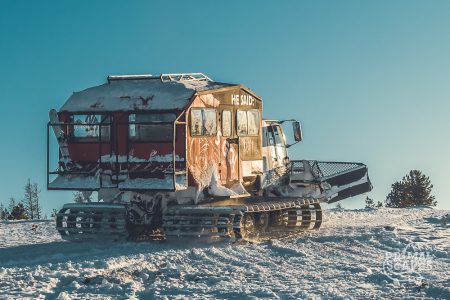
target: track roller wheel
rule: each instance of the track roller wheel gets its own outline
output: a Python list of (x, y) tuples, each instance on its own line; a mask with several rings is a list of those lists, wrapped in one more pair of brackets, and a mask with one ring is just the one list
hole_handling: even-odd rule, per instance
[(320, 204), (316, 203), (303, 207), (302, 208), (302, 218), (301, 227), (306, 230), (317, 229), (319, 229), (321, 225), (322, 221), (322, 210)]
[(322, 223), (323, 215), (321, 207), (319, 203), (315, 203), (314, 205), (315, 213), (315, 223), (313, 229), (319, 229)]
[(244, 239), (251, 239), (257, 236), (257, 227), (255, 219), (255, 215), (252, 213), (246, 213), (242, 216), (240, 225), (241, 229), (241, 234)]
[(262, 234), (263, 234), (268, 230), (270, 222), (270, 216), (268, 212), (259, 212), (257, 213), (246, 213), (241, 217), (240, 226), (241, 230), (240, 231), (242, 238), (247, 240), (256, 239)]
[(312, 218), (312, 214), (310, 208), (310, 206), (302, 206), (301, 211), (301, 228), (305, 230), (311, 229)]
[(261, 212), (256, 214), (255, 215), (254, 217), (255, 219), (256, 226), (258, 230), (259, 231), (265, 232), (267, 229), (269, 225), (269, 213), (265, 212)]

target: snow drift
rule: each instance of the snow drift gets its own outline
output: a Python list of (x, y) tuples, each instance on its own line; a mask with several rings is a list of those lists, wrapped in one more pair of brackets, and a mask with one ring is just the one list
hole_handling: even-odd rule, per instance
[[(450, 225), (449, 211), (422, 208), (418, 209), (339, 210), (326, 210), (325, 222), (320, 230), (299, 235), (286, 239), (255, 244), (232, 244), (191, 240), (174, 240), (163, 242), (96, 244), (70, 243), (61, 240), (52, 222), (14, 222), (0, 223), (0, 298), (67, 299), (138, 299), (174, 297), (207, 298), (273, 298), (278, 299), (319, 298), (390, 298), (400, 296), (404, 298), (450, 298)], [(383, 268), (387, 256), (400, 253), (410, 244), (425, 245), (430, 253), (431, 268), (422, 272), (411, 281), (402, 275), (392, 280)], [(34, 223), (38, 226), (36, 232), (30, 229)]]

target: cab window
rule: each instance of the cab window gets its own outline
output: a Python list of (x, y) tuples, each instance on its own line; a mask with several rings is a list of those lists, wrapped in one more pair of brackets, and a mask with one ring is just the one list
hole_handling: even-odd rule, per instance
[(217, 118), (216, 109), (210, 108), (191, 108), (191, 136), (211, 136), (216, 135), (217, 129)]
[(259, 111), (255, 110), (249, 110), (248, 112), (247, 110), (248, 128), (248, 135), (258, 135), (259, 133), (260, 120), (259, 119)]
[(110, 141), (111, 122), (111, 118), (109, 115), (91, 114), (85, 114), (83, 115), (72, 115), (71, 118), (72, 128), (71, 135), (72, 139), (82, 141), (99, 141), (100, 137), (102, 141)]
[(259, 134), (260, 122), (260, 114), (258, 110), (238, 110), (237, 113), (237, 131), (239, 136), (254, 136)]
[(173, 138), (173, 123), (176, 118), (175, 114), (171, 113), (160, 113), (156, 114), (129, 114), (129, 139), (133, 141), (151, 142), (166, 141), (171, 141)]
[(222, 135), (225, 137), (227, 137), (231, 135), (232, 127), (232, 114), (230, 110), (223, 110), (222, 113)]
[(285, 144), (283, 135), (281, 129), (278, 125), (271, 125), (267, 127), (268, 135), (267, 145), (283, 145)]

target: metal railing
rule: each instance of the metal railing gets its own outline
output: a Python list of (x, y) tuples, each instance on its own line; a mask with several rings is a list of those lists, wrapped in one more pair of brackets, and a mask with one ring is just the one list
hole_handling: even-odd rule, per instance
[[(116, 122), (95, 122), (87, 124), (81, 124), (73, 122), (62, 122), (54, 123), (48, 122), (47, 127), (47, 188), (54, 190), (73, 190), (76, 188), (54, 187), (50, 187), (50, 177), (53, 175), (69, 175), (92, 176), (99, 175), (99, 188), (106, 187), (119, 187), (119, 183), (124, 181), (123, 177), (147, 178), (136, 175), (145, 173), (153, 162), (150, 160), (140, 162), (130, 161), (130, 153), (133, 144), (154, 143), (156, 141), (131, 141), (129, 134), (129, 125), (155, 125), (164, 123), (144, 122), (124, 122), (119, 120)], [(50, 133), (52, 126), (62, 126), (65, 141), (68, 145), (74, 143), (98, 143), (98, 153), (96, 161), (82, 162), (73, 161), (78, 166), (69, 170), (62, 168), (60, 146), (58, 142), (58, 166), (56, 170), (50, 171)], [(171, 176), (173, 183), (171, 189), (160, 189), (163, 190), (176, 190), (177, 176), (184, 175), (187, 182), (186, 157), (184, 157), (184, 162), (176, 160), (175, 148), (176, 146), (176, 126), (175, 122), (167, 122), (163, 124), (172, 124), (173, 132), (173, 140), (161, 141), (157, 141), (158, 144), (165, 143), (172, 145), (169, 153), (172, 154), (172, 160), (168, 162), (158, 162), (159, 165), (168, 164), (166, 169), (159, 175)], [(99, 126), (99, 133), (97, 137), (88, 141), (83, 141), (83, 139), (75, 139), (69, 135), (74, 125)], [(126, 156), (125, 160), (119, 160), (119, 143), (124, 142), (118, 138), (119, 126), (126, 126), (125, 148)], [(109, 126), (109, 140), (102, 140), (102, 126)], [(109, 152), (110, 159), (105, 162), (101, 157), (109, 154), (107, 153), (103, 154), (104, 144), (109, 144)], [(81, 187), (75, 190), (96, 190), (95, 188)], [(104, 177), (110, 177), (108, 184), (104, 183)], [(89, 166), (88, 169), (82, 167)]]
[[(94, 174), (101, 168), (102, 147), (104, 143), (110, 143), (110, 152), (111, 150), (111, 130), (110, 128), (109, 141), (102, 140), (102, 132), (101, 128), (104, 126), (111, 126), (111, 121), (106, 122), (102, 121), (100, 122), (94, 122), (87, 124), (82, 124), (75, 122), (58, 122), (54, 123), (48, 122), (47, 125), (47, 163), (46, 161), (47, 169), (47, 189), (60, 190), (73, 190), (72, 188), (56, 187), (50, 189), (50, 175), (82, 175), (86, 176)], [(66, 143), (68, 148), (68, 142), (92, 144), (97, 142), (98, 146), (99, 160), (94, 162), (93, 161), (87, 162), (74, 162), (78, 167), (75, 166), (69, 170), (67, 169), (61, 161), (61, 154), (60, 143), (62, 142)], [(58, 141), (58, 166), (56, 171), (50, 171), (50, 129), (54, 126), (60, 126), (63, 134), (63, 141)], [(97, 137), (93, 139), (83, 141), (83, 138), (76, 138), (71, 136), (71, 130), (73, 130), (73, 126), (98, 126), (99, 128)], [(81, 167), (82, 163), (91, 167), (88, 169)], [(92, 190), (92, 188), (80, 188), (80, 190)]]
[(180, 73), (178, 74), (161, 74), (160, 77), (162, 82), (166, 82), (175, 81), (179, 82), (182, 81), (212, 81), (210, 78), (202, 73)]

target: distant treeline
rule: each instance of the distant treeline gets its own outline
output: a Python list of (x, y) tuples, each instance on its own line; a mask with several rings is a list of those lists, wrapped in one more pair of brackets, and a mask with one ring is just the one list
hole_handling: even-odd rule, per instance
[(36, 183), (31, 183), (30, 179), (28, 179), (24, 187), (24, 194), (21, 200), (17, 201), (15, 197), (10, 197), (8, 207), (3, 206), (3, 204), (0, 204), (0, 220), (12, 220), (41, 219), (44, 217), (42, 213), (42, 208), (39, 201), (39, 195), (41, 191)]

